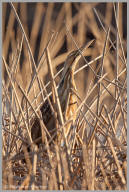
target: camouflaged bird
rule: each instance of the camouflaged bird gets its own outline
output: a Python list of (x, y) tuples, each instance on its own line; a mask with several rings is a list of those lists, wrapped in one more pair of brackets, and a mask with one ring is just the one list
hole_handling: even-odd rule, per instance
[[(68, 123), (65, 127), (65, 138), (68, 135), (70, 127), (73, 125), (76, 118), (77, 100), (76, 91), (77, 91), (74, 78), (74, 74), (75, 68), (78, 62), (81, 57), (82, 53), (86, 48), (90, 46), (90, 44), (94, 41), (90, 41), (87, 45), (82, 47), (79, 49), (73, 51), (68, 55), (64, 64), (64, 68), (62, 74), (62, 75), (58, 88), (58, 94), (62, 111), (64, 119), (65, 122), (72, 118), (72, 122)], [(52, 129), (53, 130), (55, 130), (56, 126), (55, 121), (55, 119), (50, 106), (48, 100), (46, 100), (40, 109), (42, 115), (43, 121), (50, 134), (53, 135)], [(39, 120), (36, 117), (32, 124), (31, 133), (32, 139), (33, 141), (37, 140), (37, 138), (41, 137), (41, 128)], [(35, 142), (38, 144), (42, 142), (41, 138), (38, 142)], [(52, 96), (50, 96), (50, 101), (53, 102), (52, 100)]]

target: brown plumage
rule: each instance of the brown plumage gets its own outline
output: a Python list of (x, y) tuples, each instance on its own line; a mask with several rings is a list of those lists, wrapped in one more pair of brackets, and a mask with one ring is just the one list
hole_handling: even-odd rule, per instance
[[(76, 65), (81, 57), (80, 51), (83, 52), (85, 48), (89, 46), (89, 43), (88, 46), (85, 46), (81, 48), (78, 50), (73, 51), (68, 55), (64, 64), (64, 69), (62, 73), (62, 77), (59, 84), (58, 90), (58, 94), (60, 102), (63, 115), (65, 121), (69, 120), (72, 116), (72, 122), (68, 123), (66, 127), (65, 128), (65, 135), (67, 138), (67, 135), (71, 126), (71, 124), (73, 124), (76, 118), (76, 112), (75, 114), (77, 107), (77, 97), (75, 93), (76, 91), (76, 87), (74, 79), (74, 73)], [(48, 101), (47, 99), (40, 109), (42, 115), (43, 121), (51, 135), (52, 135), (51, 132), (55, 127), (56, 129), (54, 114), (53, 116), (51, 108)], [(38, 119), (36, 118), (33, 123), (32, 125), (31, 132), (32, 139), (33, 141), (39, 137), (41, 137), (41, 129), (40, 124)], [(52, 96), (50, 96), (50, 100), (52, 103)], [(41, 141), (37, 142), (39, 144), (43, 140), (39, 140)]]

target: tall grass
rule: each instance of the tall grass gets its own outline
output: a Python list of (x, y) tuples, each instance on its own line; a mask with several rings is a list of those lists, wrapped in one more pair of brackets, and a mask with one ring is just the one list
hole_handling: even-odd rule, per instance
[[(20, 3), (3, 3), (2, 12), (2, 39), (3, 43), (2, 48), (3, 52), (2, 61), (2, 141), (2, 166), (3, 170), (2, 179), (2, 183), (3, 189), (10, 190), (10, 189), (19, 190), (27, 189), (36, 190), (70, 190), (74, 189), (87, 190), (127, 190), (127, 65), (126, 61), (127, 53), (127, 3)], [(94, 39), (94, 44), (87, 49), (79, 61), (78, 65), (75, 72), (75, 79), (77, 88), (78, 100), (77, 117), (72, 129), (72, 143), (65, 148), (61, 148), (54, 139), (55, 133), (52, 137), (43, 123), (39, 109), (50, 95), (52, 81), (55, 90), (59, 82), (63, 68), (63, 64), (67, 56), (72, 50), (80, 47)], [(44, 138), (44, 142), (38, 148), (35, 144), (29, 152), (26, 147), (32, 143), (31, 133), (31, 124), (36, 115), (39, 118), (43, 128)], [(67, 122), (61, 120), (61, 111), (58, 120), (60, 129), (65, 128)], [(55, 104), (60, 105), (59, 100)], [(49, 59), (49, 68), (47, 65)]]

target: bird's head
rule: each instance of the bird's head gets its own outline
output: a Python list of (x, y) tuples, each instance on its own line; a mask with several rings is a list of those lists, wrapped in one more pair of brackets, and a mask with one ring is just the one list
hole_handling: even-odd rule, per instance
[(76, 65), (81, 57), (81, 52), (82, 54), (85, 48), (84, 46), (76, 50), (74, 50), (68, 54), (68, 55), (64, 64), (64, 68), (62, 77), (64, 77), (66, 74), (67, 73), (71, 71), (73, 71), (74, 72)]
[(64, 64), (64, 67), (61, 80), (62, 82), (63, 80), (67, 75), (67, 74), (71, 72), (73, 73), (77, 64), (79, 60), (82, 56), (82, 55), (86, 49), (87, 48), (95, 41), (93, 40), (90, 41), (90, 42), (80, 48), (69, 53), (69, 55), (68, 55)]

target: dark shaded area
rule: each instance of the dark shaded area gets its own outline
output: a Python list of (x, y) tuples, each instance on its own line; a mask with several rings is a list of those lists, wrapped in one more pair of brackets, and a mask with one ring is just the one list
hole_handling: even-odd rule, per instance
[(123, 38), (126, 39), (127, 39), (127, 3), (123, 3), (123, 30), (124, 28), (123, 33)]
[(24, 52), (23, 48), (21, 52), (20, 63), (20, 69), (22, 69), (22, 65), (24, 60)]
[(34, 16), (35, 13), (36, 3), (27, 3), (27, 20), (29, 35), (29, 39), (30, 37), (30, 36), (32, 28)]
[[(5, 9), (7, 9), (5, 17), (5, 25), (6, 27), (7, 26), (10, 14), (11, 10), (10, 4), (8, 2), (7, 4), (7, 8)], [(6, 32), (7, 28), (5, 27), (4, 31), (5, 31), (6, 34)]]

